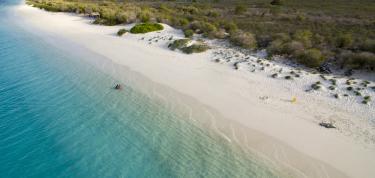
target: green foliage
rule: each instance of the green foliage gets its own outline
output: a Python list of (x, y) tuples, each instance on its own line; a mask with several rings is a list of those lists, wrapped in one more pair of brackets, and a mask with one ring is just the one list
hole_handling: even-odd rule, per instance
[(151, 16), (149, 11), (142, 11), (139, 15), (138, 13), (138, 18), (142, 21), (140, 22), (144, 22), (145, 24), (145, 22), (149, 22), (151, 17)]
[(245, 5), (237, 5), (235, 8), (235, 14), (240, 15), (246, 12), (247, 8)]
[(367, 68), (374, 70), (375, 70), (375, 55), (374, 53), (366, 52), (361, 52), (357, 53), (349, 53), (344, 56), (344, 65), (348, 67), (360, 69)]
[(124, 29), (120, 29), (117, 33), (118, 36), (122, 36), (124, 34), (128, 32), (128, 30)]
[(300, 42), (296, 41), (293, 41), (285, 43), (282, 45), (282, 51), (281, 53), (290, 55), (297, 56), (303, 53), (304, 51), (304, 45)]
[(282, 0), (272, 0), (270, 4), (273, 5), (283, 5), (283, 4)]
[(306, 47), (311, 47), (312, 45), (312, 41), (313, 33), (309, 30), (299, 30), (295, 32), (293, 36), (293, 39), (302, 43)]
[(283, 41), (279, 39), (277, 40), (272, 41), (268, 47), (267, 46), (267, 51), (269, 55), (282, 54), (283, 45), (284, 45)]
[(370, 52), (375, 53), (375, 39), (366, 39), (362, 45), (361, 43), (361, 48), (362, 50)]
[(233, 43), (234, 44), (241, 47), (246, 48), (252, 49), (256, 48), (257, 44), (256, 40), (253, 34), (247, 32), (239, 31), (238, 31), (231, 34), (230, 39)]
[(186, 18), (181, 18), (179, 21), (179, 25), (183, 27), (187, 26), (189, 24), (189, 20)]
[(220, 13), (216, 11), (212, 10), (208, 12), (207, 16), (212, 17), (214, 17), (215, 18), (220, 16)]
[(222, 26), (226, 31), (230, 33), (233, 32), (234, 32), (238, 30), (238, 26), (233, 22), (224, 21), (223, 23), (222, 21)]
[[(293, 0), (273, 0), (270, 6), (271, 0), (237, 1), (231, 0), (212, 3), (216, 0), (201, 0), (194, 3), (187, 3), (180, 1), (155, 1), (151, 0), (133, 1), (53, 0), (27, 0), (27, 3), (39, 8), (55, 12), (69, 12), (87, 15), (98, 12), (101, 16), (95, 20), (94, 24), (111, 25), (138, 22), (148, 22), (155, 21), (165, 23), (177, 28), (185, 30), (189, 28), (197, 33), (209, 38), (227, 38), (229, 33), (229, 40), (237, 45), (248, 48), (256, 46), (267, 49), (270, 55), (275, 54), (285, 55), (294, 58), (299, 58), (305, 54), (308, 48), (325, 49), (321, 52), (328, 58), (333, 59), (334, 63), (348, 67), (353, 66), (357, 68), (367, 68), (371, 66), (371, 57), (375, 52), (375, 33), (373, 29), (375, 20), (374, 12), (375, 8), (373, 0), (348, 1), (336, 0), (313, 0), (309, 1)], [(244, 33), (251, 33), (255, 40), (238, 40), (240, 36), (237, 31)], [(340, 55), (342, 51), (352, 52), (344, 58)], [(187, 37), (192, 33), (188, 30)], [(256, 43), (247, 43), (250, 41), (256, 41)]]
[(168, 48), (172, 49), (170, 50), (181, 49), (187, 46), (190, 41), (189, 39), (179, 39), (174, 41), (170, 44), (169, 44)]
[(198, 53), (203, 52), (209, 49), (209, 48), (206, 44), (202, 43), (193, 44), (188, 46), (188, 43), (191, 41), (188, 39), (180, 39), (176, 40), (170, 44), (169, 44), (168, 48), (170, 48), (172, 50), (178, 49), (187, 54)]
[(352, 46), (353, 42), (353, 38), (351, 34), (341, 34), (339, 35), (338, 36), (336, 42), (337, 43), (337, 47), (342, 48), (347, 48)]
[(185, 47), (181, 48), (181, 51), (187, 54), (198, 53), (204, 52), (210, 48), (207, 45), (203, 44), (195, 44)]
[(186, 38), (190, 38), (194, 35), (194, 31), (190, 29), (186, 29), (185, 31), (184, 29), (184, 34)]
[(316, 49), (309, 49), (307, 50), (299, 55), (298, 54), (297, 61), (309, 67), (319, 67), (324, 61), (324, 57), (320, 50)]
[(156, 31), (163, 30), (164, 28), (161, 24), (155, 23), (141, 23), (136, 25), (130, 29), (130, 32), (136, 34), (142, 33), (146, 33)]

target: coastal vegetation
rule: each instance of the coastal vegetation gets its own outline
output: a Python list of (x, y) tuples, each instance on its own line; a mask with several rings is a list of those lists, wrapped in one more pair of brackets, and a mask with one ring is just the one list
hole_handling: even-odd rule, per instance
[(121, 36), (128, 32), (128, 30), (124, 29), (120, 29), (117, 33), (118, 36)]
[(134, 34), (145, 33), (156, 31), (163, 30), (164, 28), (161, 24), (155, 23), (141, 23), (136, 25), (130, 29), (130, 32)]
[(160, 30), (159, 23), (164, 23), (183, 30), (186, 38), (190, 38), (196, 33), (208, 38), (227, 39), (234, 45), (252, 50), (266, 49), (269, 55), (269, 59), (276, 55), (284, 56), (289, 59), (309, 67), (317, 67), (325, 63), (329, 63), (341, 68), (375, 70), (375, 21), (375, 2), (371, 0), (359, 0), (355, 1), (345, 0), (312, 0), (308, 1), (290, 0), (202, 0), (184, 1), (180, 0), (166, 1), (161, 0), (127, 1), (103, 1), (81, 0), (28, 0), (28, 3), (45, 10), (56, 12), (69, 12), (85, 14), (89, 16), (94, 13), (100, 14), (93, 23), (105, 25), (112, 25), (132, 23), (137, 22), (142, 24), (130, 32), (135, 33), (145, 33), (151, 31)]
[(187, 54), (198, 53), (203, 52), (209, 49), (209, 46), (207, 45), (202, 42), (197, 42), (192, 44), (188, 44), (192, 42), (191, 41), (190, 39), (177, 39), (179, 40), (175, 40), (167, 46), (172, 50), (174, 50), (178, 49), (182, 51), (182, 52)]

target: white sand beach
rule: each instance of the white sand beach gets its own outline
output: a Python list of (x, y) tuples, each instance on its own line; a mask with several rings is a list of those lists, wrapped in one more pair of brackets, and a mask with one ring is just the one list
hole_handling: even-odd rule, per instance
[[(72, 14), (47, 12), (25, 5), (21, 5), (14, 9), (14, 14), (19, 17), (21, 25), (32, 27), (34, 33), (41, 33), (41, 40), (53, 42), (54, 36), (61, 37), (97, 54), (103, 56), (140, 74), (156, 83), (163, 85), (194, 99), (218, 112), (220, 116), (243, 127), (263, 134), (258, 139), (253, 135), (251, 143), (254, 149), (263, 153), (271, 159), (277, 159), (301, 172), (300, 177), (339, 177), (346, 176), (356, 178), (368, 178), (375, 177), (375, 125), (375, 102), (373, 101), (366, 105), (362, 104), (360, 99), (354, 96), (335, 98), (331, 96), (335, 93), (328, 90), (324, 82), (322, 91), (306, 91), (312, 83), (320, 78), (319, 74), (313, 74), (302, 70), (297, 72), (301, 75), (298, 79), (284, 80), (285, 73), (281, 74), (279, 78), (275, 79), (269, 76), (282, 69), (289, 72), (295, 69), (283, 64), (261, 60), (266, 65), (263, 69), (258, 65), (254, 66), (259, 58), (242, 53), (218, 45), (204, 53), (188, 55), (177, 51), (172, 51), (167, 48), (172, 35), (174, 39), (183, 38), (182, 32), (166, 25), (163, 31), (137, 35), (128, 33), (121, 37), (115, 35), (120, 28), (130, 28), (132, 25), (122, 26), (100, 26), (90, 24), (90, 19)], [(319, 122), (332, 122), (338, 129), (329, 129), (319, 126)], [(345, 86), (338, 85), (336, 92), (344, 95)], [(375, 98), (375, 92), (368, 89), (362, 93)], [(236, 63), (238, 70), (233, 69), (233, 64), (244, 58), (248, 58), (246, 62)], [(337, 83), (344, 83), (348, 78), (336, 77)], [(237, 138), (235, 131), (229, 139)], [(368, 76), (374, 86), (374, 77)], [(207, 43), (214, 45), (219, 43), (212, 41)], [(302, 157), (309, 161), (303, 164)], [(225, 54), (232, 55), (225, 59)], [(332, 80), (334, 76), (326, 76)], [(53, 45), (59, 46), (58, 42)], [(291, 102), (295, 98), (295, 102)]]

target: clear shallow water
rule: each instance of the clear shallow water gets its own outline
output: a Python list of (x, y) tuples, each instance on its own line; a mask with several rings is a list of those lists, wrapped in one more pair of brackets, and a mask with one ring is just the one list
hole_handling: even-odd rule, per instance
[(129, 86), (121, 92), (112, 90), (111, 86), (118, 80), (107, 74), (97, 66), (89, 64), (78, 55), (70, 54), (52, 47), (13, 23), (15, 17), (7, 13), (8, 8), (18, 2), (2, 1), (0, 3), (0, 64), (0, 177), (138, 177), (272, 177), (276, 177), (271, 169), (266, 167), (249, 154), (244, 153), (221, 137), (204, 129), (188, 119), (190, 113), (174, 111), (170, 105), (157, 101)]

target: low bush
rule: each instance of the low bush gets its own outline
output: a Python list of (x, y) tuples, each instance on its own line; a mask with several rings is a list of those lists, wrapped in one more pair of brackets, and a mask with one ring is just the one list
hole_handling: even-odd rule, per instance
[(370, 52), (375, 53), (375, 39), (369, 39), (365, 40), (361, 46), (360, 45), (361, 50)]
[(155, 23), (141, 23), (136, 25), (130, 29), (130, 32), (134, 34), (145, 33), (156, 31), (163, 30), (164, 28), (161, 24)]
[(257, 43), (255, 38), (253, 34), (246, 32), (241, 31), (237, 31), (233, 33), (232, 33), (230, 37), (231, 42), (236, 45), (244, 48), (248, 48), (251, 49), (256, 48)]
[(375, 55), (374, 53), (366, 52), (361, 52), (357, 53), (349, 53), (344, 56), (344, 65), (347, 67), (360, 69), (367, 68), (373, 70), (375, 70)]
[(195, 44), (185, 47), (181, 48), (181, 51), (187, 54), (198, 53), (204, 52), (205, 51), (209, 49), (209, 47), (205, 44)]
[(269, 55), (282, 54), (282, 51), (284, 43), (282, 40), (279, 39), (277, 40), (272, 41), (268, 47), (267, 48), (267, 52)]
[(226, 38), (228, 35), (224, 29), (220, 29), (212, 33), (212, 34), (215, 38), (222, 39)]
[(172, 43), (168, 45), (168, 49), (169, 48), (172, 50), (178, 49), (182, 51), (182, 52), (187, 54), (198, 53), (203, 52), (209, 49), (209, 46), (203, 43), (199, 43), (193, 44), (188, 46), (190, 39), (180, 39), (176, 40)]
[(284, 43), (282, 46), (282, 53), (285, 54), (296, 56), (297, 56), (302, 53), (303, 53), (304, 49), (304, 45), (300, 42), (296, 41), (292, 41), (290, 42)]
[(151, 15), (149, 11), (142, 11), (142, 12), (138, 14), (138, 18), (142, 21), (141, 22), (145, 23), (150, 21)]
[(168, 45), (168, 48), (172, 49), (170, 50), (181, 49), (187, 46), (190, 41), (189, 39), (179, 39), (172, 42), (172, 43)]
[(309, 67), (319, 67), (324, 61), (324, 57), (320, 50), (318, 49), (309, 49), (304, 52), (298, 55), (297, 57), (297, 61), (300, 63), (305, 65)]
[(190, 38), (194, 35), (194, 31), (190, 29), (186, 29), (185, 31), (184, 29), (184, 34), (186, 38)]
[(117, 33), (118, 36), (122, 36), (124, 34), (128, 32), (128, 30), (124, 29), (120, 29)]
[(306, 47), (311, 47), (312, 45), (312, 41), (313, 33), (311, 31), (307, 30), (300, 30), (296, 31), (293, 35), (293, 39), (302, 43)]
[(237, 23), (231, 22), (227, 22), (225, 21), (221, 23), (221, 25), (226, 31), (230, 33), (234, 32), (238, 30), (238, 28), (236, 24)]
[(336, 40), (336, 43), (337, 47), (342, 48), (347, 48), (352, 46), (353, 44), (353, 38), (351, 34), (342, 34), (338, 35), (338, 36)]
[(240, 15), (246, 12), (247, 9), (245, 5), (237, 5), (235, 8), (235, 14)]
[(270, 4), (273, 5), (283, 5), (283, 4), (282, 0), (272, 0)]

